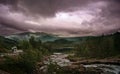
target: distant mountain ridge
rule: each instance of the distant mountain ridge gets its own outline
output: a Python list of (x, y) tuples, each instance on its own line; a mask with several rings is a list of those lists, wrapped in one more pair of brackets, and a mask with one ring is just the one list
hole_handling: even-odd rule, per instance
[(22, 32), (24, 33), (13, 34), (8, 36), (4, 36), (7, 38), (12, 39), (19, 41), (17, 40), (29, 40), (31, 36), (34, 36), (36, 40), (40, 40), (39, 39), (43, 41), (43, 42), (48, 41), (53, 41), (57, 39), (58, 37), (55, 35), (50, 34), (42, 32), (33, 32), (35, 33), (31, 32)]
[(28, 39), (32, 36), (34, 36), (36, 40), (41, 40), (42, 42), (53, 41), (60, 39), (64, 39), (70, 41), (77, 41), (81, 39), (83, 37), (60, 37), (56, 35), (46, 33), (42, 32), (24, 32), (22, 33), (14, 34), (7, 36), (4, 37), (18, 41), (19, 40), (30, 40)]
[[(41, 40), (42, 42), (53, 41), (57, 40), (62, 39), (75, 42), (83, 41), (89, 38), (100, 37), (102, 36), (93, 36), (79, 37), (60, 37), (56, 35), (46, 33), (42, 32), (24, 32), (22, 33), (14, 34), (7, 36), (5, 36), (6, 38), (18, 41), (19, 40), (29, 40), (31, 36), (34, 36), (36, 40)], [(117, 34), (120, 34), (119, 32), (117, 32), (115, 33), (110, 35), (106, 35), (109, 36)]]

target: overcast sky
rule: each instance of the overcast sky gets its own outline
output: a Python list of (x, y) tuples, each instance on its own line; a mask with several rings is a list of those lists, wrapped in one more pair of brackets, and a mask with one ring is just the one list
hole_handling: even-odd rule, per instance
[(62, 36), (85, 36), (98, 35), (114, 33), (115, 32), (120, 31), (120, 0), (0, 0), (0, 35), (6, 35), (16, 33), (29, 31), (32, 32), (43, 32), (55, 34)]

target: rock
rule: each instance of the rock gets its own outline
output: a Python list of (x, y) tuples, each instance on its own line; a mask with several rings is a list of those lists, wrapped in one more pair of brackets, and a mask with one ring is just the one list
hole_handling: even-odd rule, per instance
[(68, 67), (71, 69), (79, 69), (79, 66), (77, 65), (72, 65)]
[(82, 64), (80, 65), (79, 66), (79, 71), (86, 71), (86, 69)]
[(101, 74), (114, 74), (116, 73), (110, 72), (106, 71), (108, 72), (104, 72)]
[(10, 74), (10, 73), (0, 70), (0, 74)]
[(37, 65), (38, 66), (40, 67), (44, 65), (44, 63), (42, 62), (38, 62)]

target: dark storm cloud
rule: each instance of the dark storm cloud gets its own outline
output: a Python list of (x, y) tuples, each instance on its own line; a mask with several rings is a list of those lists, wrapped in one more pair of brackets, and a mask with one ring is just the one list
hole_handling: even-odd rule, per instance
[(120, 0), (109, 0), (111, 1), (108, 0), (109, 5), (108, 6), (107, 8), (103, 9), (103, 13), (102, 11), (103, 16), (112, 17), (113, 17), (117, 18), (115, 17), (120, 18)]
[[(120, 0), (0, 0), (0, 34), (9, 34), (17, 32), (30, 31), (40, 31), (57, 34), (65, 36), (79, 36), (94, 35), (98, 35), (112, 33), (118, 31), (120, 31)], [(7, 31), (8, 32), (3, 32), (3, 30)]]
[(12, 5), (16, 5), (18, 1), (19, 0), (0, 0), (0, 3), (3, 4), (8, 5), (8, 4)]
[(7, 27), (1, 24), (0, 25), (0, 35), (9, 35), (15, 33), (13, 32), (19, 33), (21, 31), (14, 28), (8, 27)]
[(36, 13), (37, 14), (41, 14), (45, 16), (52, 16), (57, 12), (61, 11), (65, 11), (69, 9), (78, 6), (76, 7), (81, 6), (89, 2), (91, 0), (74, 0), (76, 1), (72, 0), (20, 0), (21, 5), (26, 7), (28, 12)]
[[(0, 24), (4, 26), (5, 27), (13, 28), (17, 30), (20, 30), (25, 31), (24, 26), (21, 27), (21, 25), (19, 25), (19, 22), (14, 22), (16, 21), (5, 18), (0, 18)], [(22, 23), (21, 22), (21, 24), (22, 24)]]

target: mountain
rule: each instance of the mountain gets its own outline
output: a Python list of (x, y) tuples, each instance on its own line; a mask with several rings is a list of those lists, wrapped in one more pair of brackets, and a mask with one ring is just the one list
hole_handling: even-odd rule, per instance
[(31, 32), (24, 32), (22, 33), (14, 34), (7, 36), (4, 37), (18, 41), (21, 40), (29, 40), (31, 36), (34, 36), (36, 40), (41, 40), (43, 42), (51, 41), (52, 42), (56, 40), (62, 39), (75, 42), (77, 41), (81, 41), (85, 40), (85, 37), (60, 37), (56, 35), (46, 33), (42, 32), (33, 32), (35, 33)]
[[(31, 32), (24, 32), (22, 33), (14, 34), (7, 36), (5, 36), (6, 38), (11, 39), (16, 41), (23, 40), (28, 40), (32, 37), (30, 36), (34, 36), (36, 40), (41, 40), (43, 42), (52, 42), (56, 41), (65, 40), (73, 42), (78, 43), (85, 41), (88, 39), (100, 37), (103, 37), (101, 36), (93, 36), (79, 37), (60, 37), (56, 35), (46, 33), (42, 32), (33, 32), (35, 33)], [(109, 35), (106, 36), (112, 36), (120, 33), (118, 31), (117, 33)]]
[(2, 36), (0, 36), (0, 50), (1, 48), (12, 49), (10, 48), (14, 46), (17, 45), (18, 42), (14, 40), (6, 38)]
[(12, 34), (14, 35), (4, 36), (7, 38), (12, 39), (17, 41), (20, 40), (28, 40), (32, 37), (30, 36), (34, 36), (36, 40), (41, 40), (43, 42), (49, 41), (53, 41), (57, 39), (59, 39), (59, 37), (55, 35), (49, 34), (42, 32), (34, 32), (36, 33), (30, 32), (22, 32), (24, 33)]

